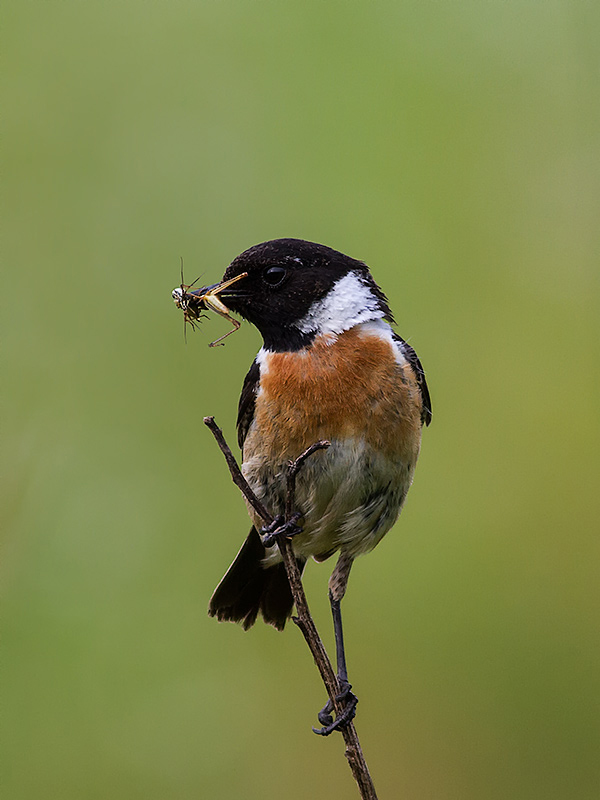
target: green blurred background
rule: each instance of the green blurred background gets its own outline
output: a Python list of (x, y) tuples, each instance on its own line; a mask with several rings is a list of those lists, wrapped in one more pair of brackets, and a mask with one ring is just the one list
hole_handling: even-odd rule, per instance
[[(233, 443), (237, 394), (260, 339), (246, 326), (222, 348), (206, 348), (227, 326), (214, 316), (184, 346), (181, 317), (170, 300), (183, 255), (187, 277), (215, 281), (238, 252), (269, 237), (294, 236), (322, 242), (367, 261), (389, 296), (402, 334), (416, 347), (428, 373), (435, 412), (402, 521), (371, 556), (356, 564), (344, 608), (351, 678), (360, 700), (357, 727), (381, 797), (442, 800), (596, 799), (599, 785), (598, 401), (598, 90), (598, 6), (583, 2), (239, 2), (11, 2), (4, 10), (4, 162), (3, 383), (4, 786), (6, 798), (141, 798), (148, 800), (357, 797), (338, 736), (320, 740), (309, 731), (325, 696), (301, 636), (293, 626), (281, 634), (261, 624), (250, 632), (206, 618), (207, 600), (248, 529), (247, 514), (201, 417), (214, 413)], [(310, 564), (305, 581), (317, 623), (332, 646), (326, 586), (330, 565)]]

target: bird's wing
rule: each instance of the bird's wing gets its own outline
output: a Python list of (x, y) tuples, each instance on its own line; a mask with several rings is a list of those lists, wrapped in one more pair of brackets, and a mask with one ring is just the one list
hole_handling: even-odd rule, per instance
[(432, 406), (429, 392), (423, 368), (415, 350), (398, 334), (394, 332), (393, 336), (398, 343), (405, 357), (411, 366), (415, 375), (422, 399), (422, 407), (421, 418), (422, 424), (429, 425), (432, 418)]
[(238, 441), (239, 447), (242, 449), (248, 431), (254, 417), (256, 398), (260, 375), (260, 366), (255, 359), (244, 380), (238, 407), (237, 425)]

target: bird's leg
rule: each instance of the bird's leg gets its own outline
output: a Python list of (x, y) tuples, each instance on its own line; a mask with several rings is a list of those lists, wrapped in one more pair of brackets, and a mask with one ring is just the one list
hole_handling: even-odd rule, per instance
[(279, 515), (268, 525), (263, 526), (260, 531), (262, 543), (267, 548), (273, 546), (276, 542), (276, 537), (281, 534), (290, 538), (302, 532), (302, 528), (297, 523), (303, 516), (301, 512), (295, 512), (285, 521), (283, 516)]
[(353, 559), (342, 552), (329, 582), (329, 596), (333, 620), (336, 650), (337, 670), (337, 676), (340, 689), (340, 694), (336, 697), (337, 701), (344, 704), (344, 710), (333, 719), (332, 712), (334, 708), (331, 698), (317, 716), (323, 727), (319, 729), (312, 728), (319, 735), (327, 736), (335, 730), (348, 724), (355, 716), (358, 699), (351, 691), (351, 685), (348, 679), (343, 633), (341, 611), (341, 601), (345, 593)]

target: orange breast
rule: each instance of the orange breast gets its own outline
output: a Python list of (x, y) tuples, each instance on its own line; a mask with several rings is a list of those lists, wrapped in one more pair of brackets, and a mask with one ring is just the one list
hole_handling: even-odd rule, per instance
[(261, 390), (257, 397), (254, 422), (247, 443), (252, 451), (259, 444), (264, 456), (266, 446), (271, 448), (270, 457), (278, 461), (282, 458), (293, 458), (318, 439), (344, 439), (350, 437), (363, 437), (377, 451), (392, 458), (414, 463), (418, 454), (421, 429), (421, 398), (411, 366), (398, 364), (391, 343), (375, 334), (368, 335), (358, 327), (343, 333), (333, 340), (324, 336), (318, 337), (309, 349), (292, 353), (269, 353), (261, 366)]

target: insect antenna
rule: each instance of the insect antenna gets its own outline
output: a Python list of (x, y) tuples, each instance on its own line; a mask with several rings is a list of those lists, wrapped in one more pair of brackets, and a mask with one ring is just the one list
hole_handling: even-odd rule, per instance
[(190, 302), (187, 297), (189, 290), (199, 281), (203, 274), (202, 272), (190, 285), (185, 284), (184, 271), (184, 264), (183, 257), (180, 255), (180, 290), (178, 304), (183, 313), (183, 321), (184, 325), (183, 329), (185, 342), (187, 345), (187, 326), (190, 325), (194, 331), (197, 326), (197, 320), (202, 317), (195, 309), (191, 309)]

